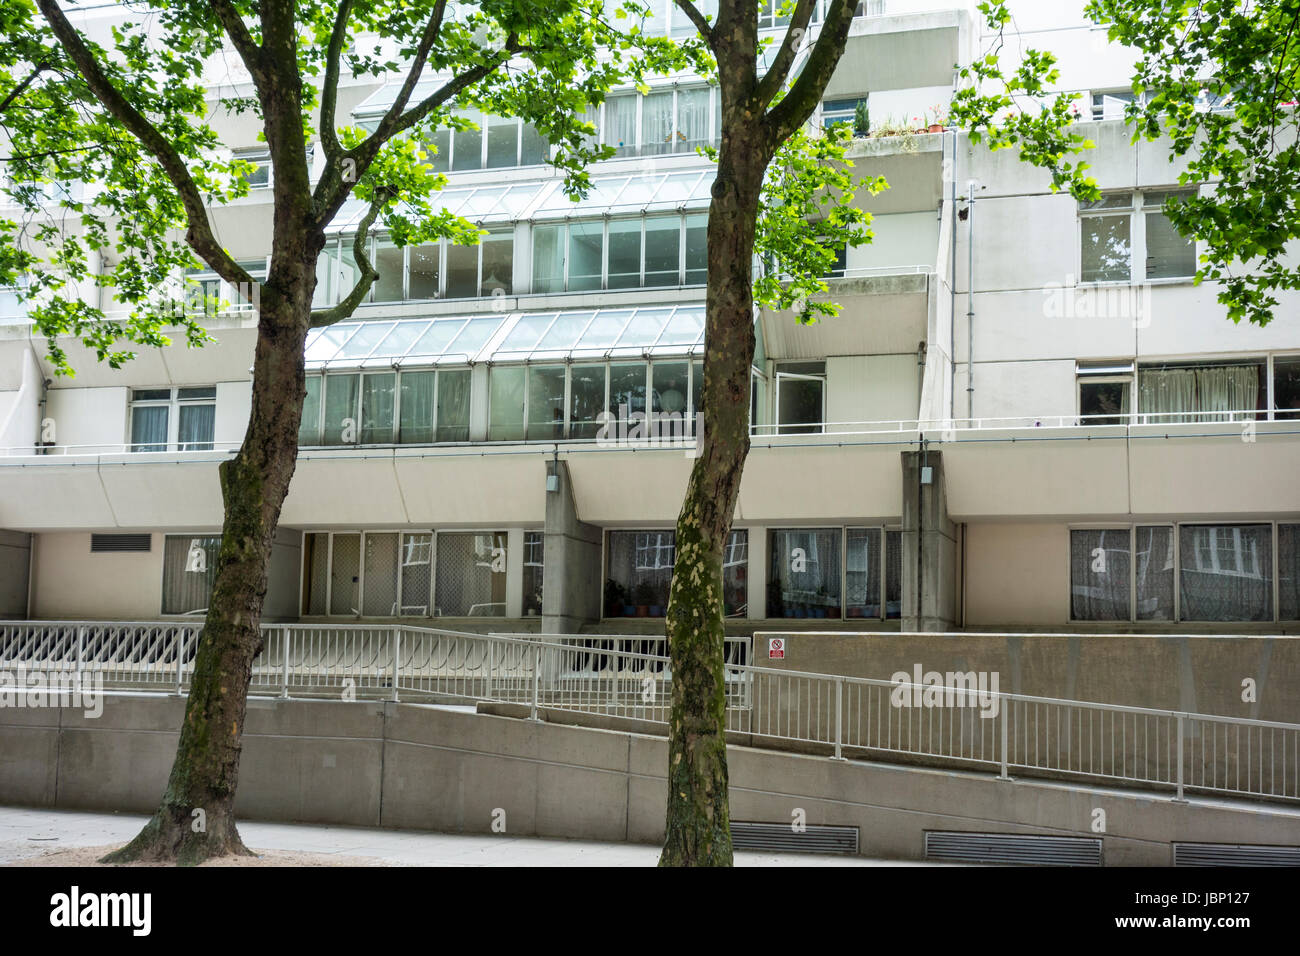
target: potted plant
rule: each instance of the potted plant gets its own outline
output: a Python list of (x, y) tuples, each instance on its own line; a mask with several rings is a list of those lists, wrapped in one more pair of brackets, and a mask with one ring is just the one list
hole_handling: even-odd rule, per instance
[(870, 121), (868, 105), (868, 101), (864, 98), (859, 101), (855, 108), (853, 126), (853, 132), (855, 136), (862, 137), (867, 137), (870, 133)]
[(928, 131), (932, 133), (936, 132), (940, 132), (944, 130), (947, 122), (947, 110), (941, 105), (937, 104), (927, 111), (928, 123)]
[(642, 582), (633, 589), (633, 602), (636, 606), (636, 617), (648, 617), (650, 607), (656, 596), (653, 588), (648, 583)]
[(604, 598), (605, 614), (610, 617), (624, 615), (627, 595), (626, 589), (614, 579), (607, 579), (604, 591)]

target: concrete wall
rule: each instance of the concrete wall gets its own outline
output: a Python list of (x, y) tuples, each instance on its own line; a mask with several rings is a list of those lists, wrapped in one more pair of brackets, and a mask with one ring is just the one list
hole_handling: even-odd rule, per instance
[(39, 619), (103, 620), (133, 620), (156, 618), (161, 613), (162, 588), (163, 536), (154, 533), (150, 552), (92, 553), (90, 533), (43, 533), (34, 537), (34, 546), (31, 617)]
[[(256, 699), (250, 702), (244, 736), (237, 811), (244, 818), (485, 833), (504, 812), (505, 837), (542, 836), (657, 843), (663, 839), (666, 741), (656, 738), (405, 705)], [(1273, 808), (1220, 801), (1180, 803), (1146, 794), (1022, 781), (1004, 782), (985, 774), (865, 764), (734, 747), (729, 749), (732, 820), (788, 823), (800, 808), (808, 823), (859, 827), (862, 854), (903, 860), (922, 857), (926, 829), (1092, 836), (1093, 809), (1105, 809), (1104, 862), (1109, 865), (1170, 865), (1174, 840), (1255, 844), (1300, 844), (1300, 816)], [(166, 780), (185, 703), (177, 697), (108, 697), (102, 717), (90, 720), (76, 709), (0, 709), (0, 801), (21, 805), (143, 812), (152, 811)]]
[(0, 530), (0, 619), (24, 619), (28, 617), (28, 608), (32, 538), (30, 534)]

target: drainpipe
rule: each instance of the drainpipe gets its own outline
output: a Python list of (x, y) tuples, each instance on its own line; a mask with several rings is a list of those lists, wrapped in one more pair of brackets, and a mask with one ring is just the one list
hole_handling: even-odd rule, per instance
[(950, 267), (948, 275), (950, 288), (950, 329), (948, 359), (950, 383), (949, 388), (949, 419), (955, 418), (955, 295), (956, 244), (955, 235), (957, 226), (956, 209), (956, 175), (957, 131), (953, 129), (950, 136), (951, 150), (949, 174), (950, 188), (950, 214), (951, 218), (950, 245)]
[(967, 206), (968, 241), (968, 309), (967, 314), (968, 336), (968, 419), (973, 417), (974, 378), (973, 373), (973, 325), (975, 313), (973, 306), (973, 290), (974, 284), (973, 255), (975, 243), (974, 220), (974, 211), (976, 182), (972, 179), (968, 183)]

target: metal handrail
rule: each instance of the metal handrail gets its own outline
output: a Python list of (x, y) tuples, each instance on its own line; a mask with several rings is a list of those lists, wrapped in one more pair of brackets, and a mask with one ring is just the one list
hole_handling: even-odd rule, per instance
[[(751, 664), (752, 639), (730, 637), (724, 675), (727, 729), (782, 748), (826, 747), (836, 759), (845, 753), (906, 755), (909, 759), (994, 769), (1005, 779), (1014, 770), (1060, 777), (1079, 777), (1173, 790), (1179, 800), (1187, 790), (1287, 801), (1300, 800), (1300, 724), (1002, 692), (979, 684), (943, 685), (836, 675)], [(407, 624), (263, 624), (264, 647), (254, 662), (250, 691), (282, 696), (484, 701), (523, 705), (534, 720), (543, 709), (627, 718), (655, 725), (667, 724), (671, 699), (671, 658), (639, 649), (663, 639), (658, 635), (580, 635), (472, 633)], [(12, 668), (72, 670), (99, 676), (104, 686), (185, 692), (202, 626), (199, 622), (0, 621), (0, 671), (13, 680)], [(939, 701), (929, 705), (924, 696), (937, 693)]]

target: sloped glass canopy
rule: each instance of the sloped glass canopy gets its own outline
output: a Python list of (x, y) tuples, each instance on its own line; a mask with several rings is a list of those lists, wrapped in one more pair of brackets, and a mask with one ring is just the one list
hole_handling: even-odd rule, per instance
[(306, 358), (308, 368), (361, 368), (492, 361), (505, 363), (700, 354), (704, 346), (704, 304), (631, 308), (534, 312), (344, 323), (308, 332)]

